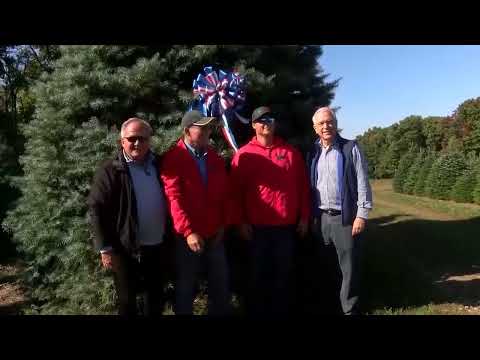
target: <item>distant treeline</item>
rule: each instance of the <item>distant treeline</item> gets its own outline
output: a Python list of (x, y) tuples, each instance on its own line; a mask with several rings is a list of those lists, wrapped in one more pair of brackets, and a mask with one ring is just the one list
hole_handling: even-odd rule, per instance
[(460, 104), (451, 116), (439, 117), (433, 117), (410, 116), (386, 128), (373, 127), (362, 135), (357, 137), (363, 148), (368, 159), (370, 176), (374, 178), (393, 178), (394, 191), (440, 199), (454, 200), (460, 202), (474, 202), (480, 204), (480, 97), (474, 99), (470, 99)]

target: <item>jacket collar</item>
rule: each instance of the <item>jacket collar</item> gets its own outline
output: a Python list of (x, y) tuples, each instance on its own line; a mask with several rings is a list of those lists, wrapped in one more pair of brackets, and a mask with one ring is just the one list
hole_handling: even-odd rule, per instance
[[(128, 167), (127, 162), (127, 160), (123, 151), (123, 149), (120, 149), (117, 154), (116, 158), (113, 160), (112, 164), (115, 169), (119, 171), (127, 171)], [(157, 154), (156, 154), (150, 150), (149, 151), (146, 156), (147, 156), (147, 161), (151, 161), (154, 165), (155, 166), (157, 166), (159, 162), (159, 158)]]
[(252, 136), (254, 137), (250, 140), (249, 144), (260, 147), (263, 149), (272, 149), (279, 146), (283, 144), (284, 142), (280, 137), (276, 136), (274, 136), (273, 142), (271, 146), (270, 147), (266, 147), (261, 144), (257, 139), (256, 136)]

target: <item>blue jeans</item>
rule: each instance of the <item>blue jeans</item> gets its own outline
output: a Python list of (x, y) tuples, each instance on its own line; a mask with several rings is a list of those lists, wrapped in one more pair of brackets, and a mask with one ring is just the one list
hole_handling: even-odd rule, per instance
[(253, 226), (253, 235), (248, 245), (250, 262), (250, 279), (249, 290), (247, 300), (247, 313), (254, 316), (273, 316), (284, 315), (288, 313), (291, 302), (291, 286), (293, 263), (293, 256), (295, 240), (295, 225), (290, 225), (286, 226)]
[(224, 245), (223, 240), (212, 246), (211, 239), (205, 239), (205, 247), (202, 253), (195, 253), (189, 248), (185, 238), (181, 237), (176, 239), (176, 274), (175, 297), (176, 298), (175, 311), (177, 315), (193, 315), (193, 303), (196, 293), (198, 282), (203, 271), (207, 271), (208, 289), (208, 315), (226, 315), (230, 314), (230, 298), (228, 286), (228, 271)]

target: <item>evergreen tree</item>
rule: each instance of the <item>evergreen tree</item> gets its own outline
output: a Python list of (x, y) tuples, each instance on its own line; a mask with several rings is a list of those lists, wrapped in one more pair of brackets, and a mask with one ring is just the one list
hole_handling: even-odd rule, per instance
[(400, 161), (393, 180), (393, 187), (394, 191), (399, 192), (403, 192), (403, 188), (409, 172), (409, 170), (418, 153), (418, 147), (412, 147), (409, 151), (404, 154)]
[(453, 200), (459, 202), (464, 202), (468, 203), (473, 202), (473, 194), (477, 181), (477, 175), (480, 164), (479, 158), (474, 153), (470, 153), (467, 162), (467, 166), (463, 172), (461, 176), (459, 176), (451, 190), (450, 197)]
[(474, 203), (479, 204), (480, 204), (480, 161), (476, 163), (474, 167), (475, 179), (476, 180), (474, 188), (472, 192), (472, 199)]
[(443, 153), (434, 163), (426, 181), (426, 194), (430, 197), (438, 199), (449, 199), (450, 192), (457, 179), (462, 175), (462, 173), (467, 167), (465, 158), (463, 154), (458, 152), (451, 153)]
[(427, 153), (422, 163), (421, 164), (417, 179), (414, 188), (414, 194), (420, 196), (426, 196), (426, 188), (425, 190), (426, 181), (428, 177), (434, 162), (437, 158), (439, 154), (432, 152)]
[(426, 154), (424, 149), (421, 149), (417, 154), (412, 164), (409, 169), (405, 180), (403, 184), (403, 192), (407, 194), (414, 194), (414, 191), (422, 165), (425, 159)]

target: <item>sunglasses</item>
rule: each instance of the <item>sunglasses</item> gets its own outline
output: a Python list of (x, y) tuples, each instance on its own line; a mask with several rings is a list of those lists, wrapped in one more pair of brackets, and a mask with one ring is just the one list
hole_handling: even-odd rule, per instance
[(275, 120), (274, 118), (270, 117), (263, 117), (265, 118), (261, 118), (253, 122), (263, 123), (262, 124), (270, 125), (274, 124)]
[(130, 143), (134, 143), (138, 141), (137, 140), (141, 143), (145, 142), (149, 139), (147, 137), (139, 136), (131, 136), (129, 137), (125, 137)]

